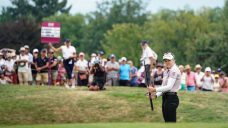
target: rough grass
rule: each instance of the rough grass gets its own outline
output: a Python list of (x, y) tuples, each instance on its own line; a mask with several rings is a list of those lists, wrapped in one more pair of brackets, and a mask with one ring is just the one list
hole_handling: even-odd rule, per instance
[[(155, 111), (151, 112), (148, 99), (145, 95), (146, 89), (144, 88), (116, 87), (108, 87), (106, 91), (96, 92), (91, 92), (85, 87), (78, 87), (73, 90), (60, 87), (50, 87), (52, 88), (33, 86), (16, 86), (8, 85), (6, 86), (0, 86), (0, 125), (11, 125), (34, 124), (52, 124), (81, 123), (102, 123), (95, 126), (98, 127), (113, 127), (109, 123), (122, 126), (123, 125), (127, 127), (141, 125), (140, 123), (124, 124), (117, 124), (113, 122), (127, 123), (134, 122), (163, 122), (161, 111), (161, 98), (154, 101)], [(178, 122), (184, 123), (187, 122), (206, 122), (201, 125), (206, 125), (211, 126), (205, 123), (213, 123), (212, 126), (216, 125), (221, 123), (221, 127), (226, 126), (222, 123), (228, 122), (228, 94), (220, 93), (196, 92), (192, 93), (186, 92), (180, 92), (179, 95), (180, 101), (180, 105), (178, 109)], [(83, 124), (76, 124), (74, 125), (59, 125), (56, 127), (84, 127)], [(89, 128), (96, 124), (85, 124), (85, 128)], [(38, 126), (36, 127), (51, 127), (50, 125)], [(150, 123), (145, 123), (145, 127), (149, 127)], [(153, 124), (155, 128), (159, 124)]]

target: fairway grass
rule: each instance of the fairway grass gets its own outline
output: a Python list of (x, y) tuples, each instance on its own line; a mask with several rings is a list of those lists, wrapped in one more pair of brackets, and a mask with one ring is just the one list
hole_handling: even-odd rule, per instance
[[(145, 96), (146, 90), (145, 88), (115, 87), (107, 87), (107, 91), (94, 92), (88, 91), (88, 87), (78, 87), (74, 90), (61, 87), (50, 87), (52, 88), (37, 86), (18, 86), (9, 85), (5, 86), (0, 86), (0, 125), (18, 125), (19, 128), (22, 125), (44, 124), (66, 124), (67, 127), (89, 127), (96, 125), (93, 127), (100, 127), (104, 126), (109, 128), (113, 125), (120, 125), (124, 127), (131, 127), (144, 125), (148, 128), (151, 124), (154, 127), (160, 125), (165, 127), (161, 111), (161, 98), (154, 100), (154, 106), (155, 110), (152, 112), (149, 104), (148, 97)], [(180, 105), (177, 111), (177, 117), (178, 125), (183, 125), (183, 127), (189, 123), (194, 123), (188, 125), (196, 125), (194, 124), (205, 125), (209, 127), (216, 125), (224, 127), (228, 121), (228, 94), (211, 92), (179, 92)], [(56, 127), (64, 127), (64, 125), (56, 125)], [(39, 125), (33, 127), (43, 127)], [(49, 125), (45, 125), (44, 127), (50, 127)], [(139, 122), (150, 122), (148, 123), (141, 123)], [(75, 124), (71, 126), (70, 123)], [(99, 123), (97, 124), (90, 124), (92, 123)]]
[(0, 127), (2, 128), (228, 128), (228, 123), (178, 123), (174, 124), (160, 123), (93, 123), (89, 124), (63, 124), (45, 125), (21, 125), (5, 126)]

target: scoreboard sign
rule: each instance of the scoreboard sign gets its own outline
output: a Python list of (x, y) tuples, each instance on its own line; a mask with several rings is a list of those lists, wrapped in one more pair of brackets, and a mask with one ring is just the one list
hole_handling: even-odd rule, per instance
[(41, 26), (41, 42), (44, 43), (59, 43), (60, 41), (60, 34), (61, 26), (59, 22), (43, 22)]

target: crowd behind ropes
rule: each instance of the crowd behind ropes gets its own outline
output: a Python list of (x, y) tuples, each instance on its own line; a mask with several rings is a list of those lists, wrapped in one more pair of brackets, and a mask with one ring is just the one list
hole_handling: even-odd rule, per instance
[[(71, 46), (71, 41), (66, 39), (63, 46), (56, 48), (49, 44), (49, 49), (35, 49), (31, 50), (28, 45), (21, 47), (17, 56), (16, 54), (16, 50), (10, 49), (2, 49), (0, 52), (0, 85), (8, 84), (21, 85), (51, 86), (61, 86), (74, 89), (77, 86), (88, 86), (89, 90), (95, 91), (104, 90), (106, 86), (121, 86), (142, 87), (146, 87), (145, 80), (144, 66), (142, 61), (140, 68), (135, 67), (132, 61), (127, 59), (126, 57), (121, 57), (119, 60), (113, 53), (107, 58), (104, 57), (104, 52), (100, 51), (97, 53), (92, 53), (89, 59), (85, 59), (85, 54), (81, 51), (77, 56), (75, 47)], [(178, 65), (181, 72), (181, 81), (180, 90), (193, 91), (200, 90), (205, 91), (228, 92), (228, 79), (225, 74), (220, 68), (213, 70), (209, 67), (202, 67), (198, 64), (192, 68), (190, 65)], [(151, 68), (151, 76), (154, 86), (161, 86), (162, 84), (164, 72), (166, 68), (164, 64), (158, 62), (155, 66)], [(55, 56), (57, 52), (62, 52), (62, 56)]]

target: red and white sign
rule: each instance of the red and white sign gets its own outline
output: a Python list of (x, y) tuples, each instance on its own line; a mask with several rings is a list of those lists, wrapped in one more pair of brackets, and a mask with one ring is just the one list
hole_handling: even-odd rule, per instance
[(60, 41), (60, 34), (61, 26), (59, 22), (44, 22), (42, 23), (41, 32), (41, 42), (44, 43), (59, 43)]

